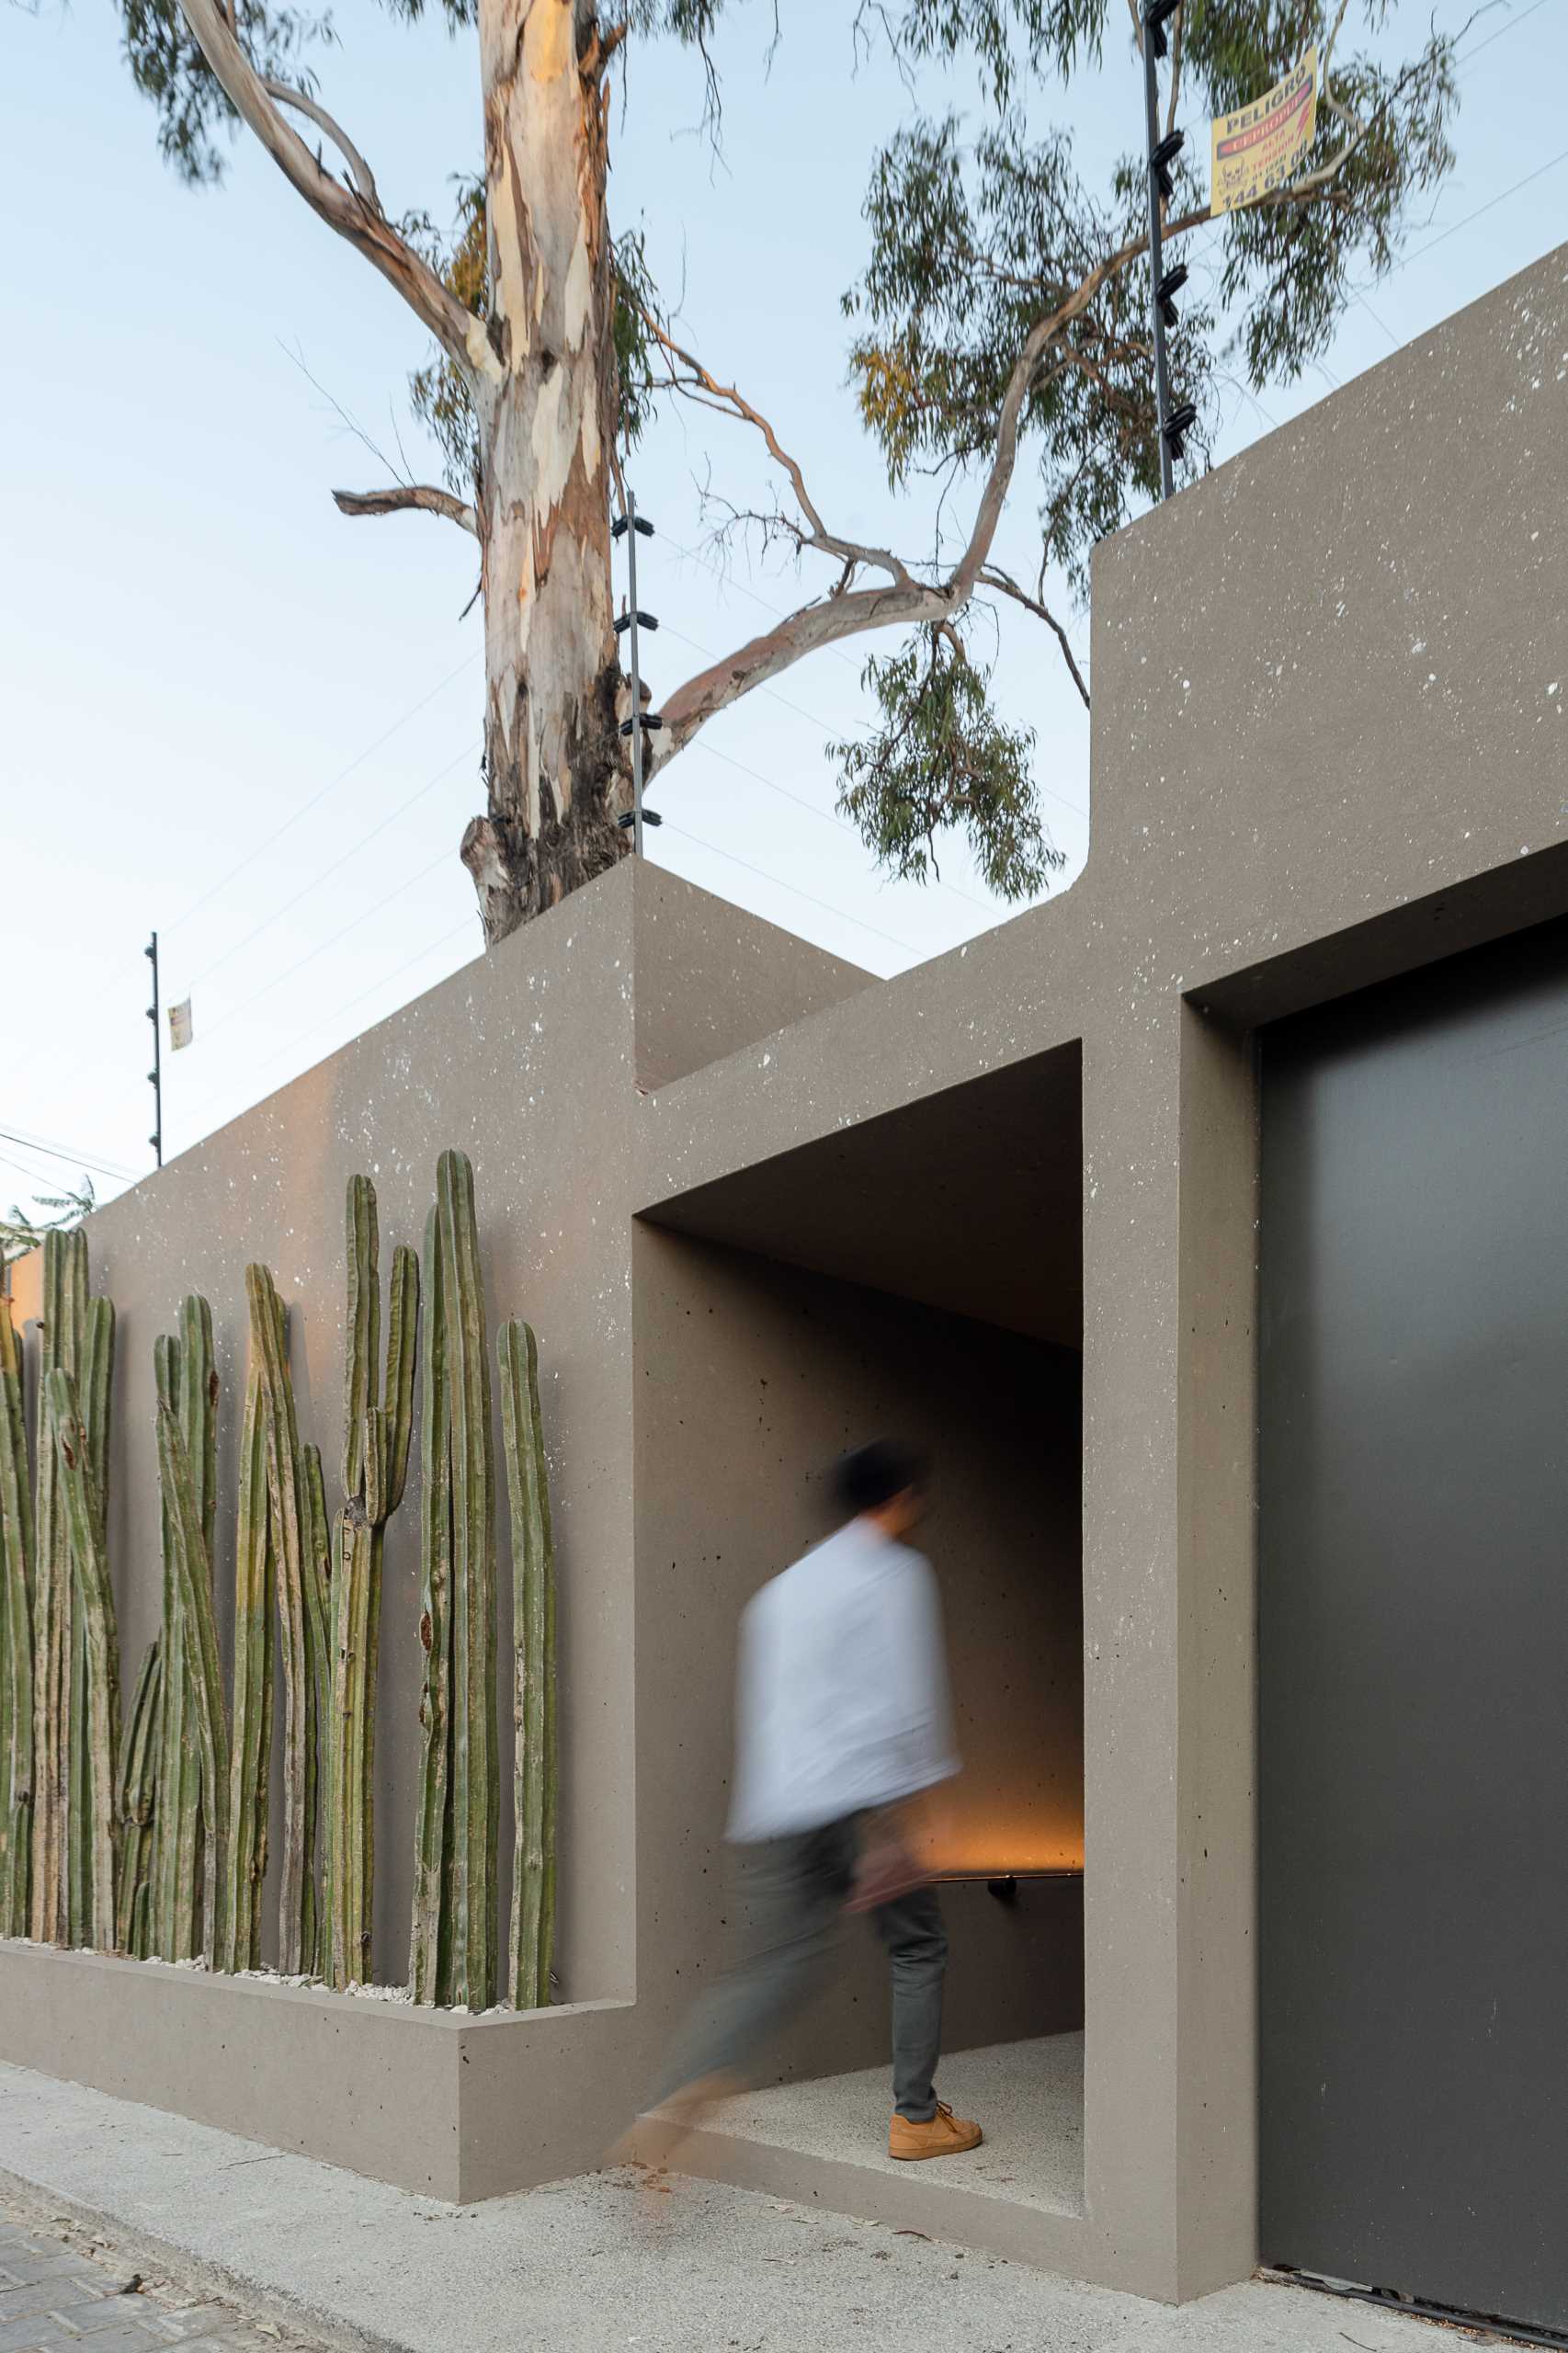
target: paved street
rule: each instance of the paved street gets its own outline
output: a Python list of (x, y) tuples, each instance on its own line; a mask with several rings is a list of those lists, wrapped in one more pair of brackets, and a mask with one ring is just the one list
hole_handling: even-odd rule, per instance
[(49, 2227), (0, 2201), (0, 2353), (62, 2353), (66, 2347), (85, 2347), (89, 2353), (148, 2353), (151, 2347), (177, 2344), (198, 2353), (310, 2352), (304, 2342), (267, 2323), (250, 2323), (226, 2304), (210, 2299), (193, 2303), (174, 2281), (136, 2274), (108, 2253), (91, 2254), (89, 2235), (66, 2222)]

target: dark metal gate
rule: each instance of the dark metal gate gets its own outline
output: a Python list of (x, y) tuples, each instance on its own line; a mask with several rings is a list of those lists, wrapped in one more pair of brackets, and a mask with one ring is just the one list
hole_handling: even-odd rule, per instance
[(1568, 925), (1552, 925), (1269, 1030), (1263, 1039), (1260, 1626), (1261, 2248), (1265, 2261), (1568, 2332)]

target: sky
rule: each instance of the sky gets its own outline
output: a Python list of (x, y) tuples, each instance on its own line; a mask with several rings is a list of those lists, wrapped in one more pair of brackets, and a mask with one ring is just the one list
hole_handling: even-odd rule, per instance
[[(0, 1202), (26, 1202), (87, 1172), (102, 1199), (151, 1165), (147, 937), (160, 933), (165, 1003), (192, 997), (196, 1042), (165, 1060), (164, 1150), (169, 1158), (481, 952), (472, 890), (456, 846), (477, 808), (483, 669), (473, 541), (433, 517), (346, 521), (329, 494), (388, 478), (368, 441), (437, 478), (402, 393), (428, 345), (394, 294), (315, 219), (246, 138), (221, 189), (193, 194), (160, 161), (153, 119), (120, 62), (115, 10), (0, 7), (4, 497), (0, 561), (0, 856), (8, 983), (0, 1031)], [(778, 48), (767, 6), (735, 8), (715, 51), (724, 91), (721, 153), (703, 132), (701, 76), (690, 53), (655, 43), (634, 55), (612, 128), (611, 226), (643, 230), (655, 278), (704, 361), (770, 415), (835, 529), (917, 552), (929, 542), (930, 499), (892, 495), (853, 410), (839, 299), (865, 256), (861, 205), (871, 153), (915, 106), (978, 105), (933, 76), (912, 94), (886, 64), (854, 64), (846, 0), (782, 0)], [(828, 741), (866, 726), (861, 663), (887, 636), (814, 655), (716, 722), (660, 780), (648, 855), (700, 885), (881, 975), (905, 969), (1008, 918), (955, 846), (935, 887), (891, 882), (837, 816)], [(1568, 236), (1568, 0), (1497, 0), (1464, 39), (1455, 170), (1394, 272), (1352, 305), (1324, 366), (1256, 402), (1232, 386), (1213, 458), (1221, 463)], [(769, 501), (770, 476), (745, 428), (677, 410), (639, 449), (631, 479), (657, 535), (641, 551), (640, 603), (661, 620), (643, 663), (657, 698), (828, 581), (819, 569), (713, 548), (703, 485), (744, 506)], [(476, 47), (347, 0), (319, 65), (322, 96), (370, 160), (388, 209), (450, 216), (451, 181), (480, 146)], [(995, 647), (997, 706), (1034, 733), (1041, 807), (1069, 888), (1087, 855), (1091, 817), (1087, 721), (1052, 642), (1023, 617), (1006, 619)], [(1103, 71), (1069, 102), (1081, 163), (1098, 165), (1141, 143), (1142, 70), (1128, 41), (1110, 41)], [(1395, 1), (1395, 31), (1413, 48), (1427, 17), (1457, 30), (1476, 0)], [(1028, 492), (1005, 521), (998, 554), (1033, 577)], [(1072, 614), (1074, 645), (1087, 662), (1087, 615)]]

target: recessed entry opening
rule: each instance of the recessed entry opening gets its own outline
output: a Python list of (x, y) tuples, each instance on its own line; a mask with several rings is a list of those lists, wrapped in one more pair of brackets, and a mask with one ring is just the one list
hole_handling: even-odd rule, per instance
[[(934, 1457), (933, 1506), (918, 1539), (939, 1576), (963, 1773), (933, 1813), (926, 1854), (943, 1887), (950, 1946), (939, 2096), (986, 2126), (985, 2147), (943, 2166), (943, 2178), (982, 2193), (1074, 2212), (1082, 2209), (1083, 1844), (1081, 1077), (1076, 1046), (1017, 1064), (752, 1166), (665, 1205), (637, 1233), (639, 1556), (657, 1573), (660, 1599), (640, 1598), (640, 1639), (663, 1643), (714, 1699), (683, 1708), (676, 1753), (692, 1835), (682, 1893), (713, 1934), (690, 1934), (679, 2000), (724, 1958), (722, 1831), (732, 1754), (731, 1682), (736, 1618), (750, 1594), (830, 1527), (824, 1472), (843, 1448), (881, 1433), (914, 1438)], [(831, 1990), (774, 2048), (758, 2093), (721, 2112), (722, 2130), (842, 2162), (885, 2166), (889, 2093), (887, 1966), (867, 1923), (847, 1922)]]

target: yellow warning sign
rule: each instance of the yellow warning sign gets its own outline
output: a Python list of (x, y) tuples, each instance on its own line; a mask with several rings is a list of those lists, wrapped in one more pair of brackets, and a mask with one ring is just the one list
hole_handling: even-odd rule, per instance
[(1310, 48), (1292, 73), (1250, 106), (1214, 120), (1211, 125), (1211, 216), (1255, 202), (1289, 180), (1315, 139), (1318, 51)]

